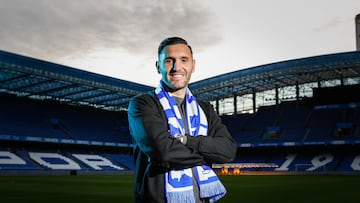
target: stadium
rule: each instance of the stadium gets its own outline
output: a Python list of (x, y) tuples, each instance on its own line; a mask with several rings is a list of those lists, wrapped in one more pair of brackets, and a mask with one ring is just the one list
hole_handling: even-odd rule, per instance
[[(237, 159), (228, 164), (216, 164), (212, 166), (224, 180), (236, 183), (229, 183), (229, 195), (245, 190), (249, 196), (262, 194), (252, 192), (242, 186), (236, 187), (237, 182), (244, 182), (248, 184), (259, 182), (277, 184), (280, 179), (296, 179), (291, 183), (281, 183), (281, 194), (277, 191), (271, 191), (272, 185), (263, 190), (265, 197), (257, 197), (258, 201), (279, 202), (279, 196), (283, 196), (283, 202), (337, 201), (358, 202), (360, 197), (356, 191), (360, 178), (360, 72), (360, 51), (347, 52), (309, 57), (258, 66), (220, 75), (190, 84), (193, 94), (199, 99), (210, 101), (238, 144)], [(126, 108), (130, 98), (138, 94), (153, 90), (153, 87), (118, 79), (0, 50), (0, 141), (0, 171), (2, 198), (7, 202), (25, 201), (34, 202), (44, 202), (51, 198), (51, 202), (76, 201), (105, 202), (119, 200), (132, 202), (132, 178), (134, 167), (132, 153), (132, 141), (129, 133)], [(105, 187), (113, 196), (103, 193), (97, 201), (89, 188), (83, 189), (89, 192), (76, 192), (57, 197), (53, 191), (64, 191), (76, 179), (85, 185), (70, 189), (76, 191), (91, 183), (85, 181), (92, 178), (96, 180), (96, 184), (106, 181), (116, 184), (109, 189), (107, 184), (98, 187), (93, 191), (99, 191), (99, 187)], [(294, 196), (298, 193), (288, 193), (287, 187), (296, 192), (306, 191), (305, 200)], [(221, 201), (236, 202), (245, 197), (245, 193), (240, 195)], [(31, 198), (31, 194), (44, 194), (49, 190), (49, 196), (41, 195)], [(312, 201), (309, 196), (316, 192), (329, 198), (314, 195)], [(23, 186), (28, 189), (18, 189), (26, 181), (33, 183)], [(44, 181), (37, 186), (33, 178)], [(56, 181), (49, 185), (43, 185), (47, 180)], [(60, 183), (65, 180), (71, 181), (61, 187)], [(25, 200), (15, 194), (19, 193), (24, 194)], [(272, 194), (276, 194), (276, 200), (269, 199)], [(301, 185), (301, 180), (307, 180), (306, 184)], [(250, 179), (250, 175), (254, 175), (258, 179)], [(40, 189), (29, 190), (32, 186)], [(314, 188), (306, 190), (311, 184)], [(322, 180), (324, 185), (318, 185)], [(323, 190), (317, 192), (320, 186)]]

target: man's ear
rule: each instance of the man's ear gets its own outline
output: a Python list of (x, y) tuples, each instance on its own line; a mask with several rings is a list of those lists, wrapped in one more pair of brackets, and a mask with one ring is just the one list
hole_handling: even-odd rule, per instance
[(158, 61), (156, 61), (155, 65), (157, 69), (157, 72), (160, 73), (160, 69)]

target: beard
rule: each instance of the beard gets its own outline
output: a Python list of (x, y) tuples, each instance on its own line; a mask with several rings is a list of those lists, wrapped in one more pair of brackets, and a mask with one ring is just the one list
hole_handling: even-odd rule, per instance
[(188, 81), (190, 80), (184, 81), (171, 81), (167, 79), (168, 80), (163, 80), (164, 83), (166, 87), (165, 87), (167, 91), (171, 92), (175, 92), (179, 90), (186, 89), (188, 86)]

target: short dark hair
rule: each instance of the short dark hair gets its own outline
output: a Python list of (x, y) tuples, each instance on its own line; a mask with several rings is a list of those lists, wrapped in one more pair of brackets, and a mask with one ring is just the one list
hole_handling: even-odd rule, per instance
[(158, 48), (158, 56), (161, 52), (166, 46), (178, 44), (184, 44), (188, 46), (190, 50), (192, 56), (192, 54), (193, 54), (191, 46), (189, 45), (185, 39), (178, 37), (171, 37), (164, 39), (160, 44)]

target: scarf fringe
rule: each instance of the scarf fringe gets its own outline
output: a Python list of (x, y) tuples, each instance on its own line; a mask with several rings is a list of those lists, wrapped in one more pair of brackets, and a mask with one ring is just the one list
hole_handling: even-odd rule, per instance
[(167, 192), (166, 197), (167, 195), (167, 202), (170, 203), (195, 203), (195, 199), (194, 195), (193, 190), (189, 190), (191, 191), (185, 191), (180, 193), (178, 192)]
[(225, 196), (226, 192), (226, 190), (223, 184), (219, 181), (217, 181), (209, 183), (205, 184), (201, 184), (200, 188), (200, 197), (203, 198), (209, 198), (210, 202), (214, 202), (220, 199)]

